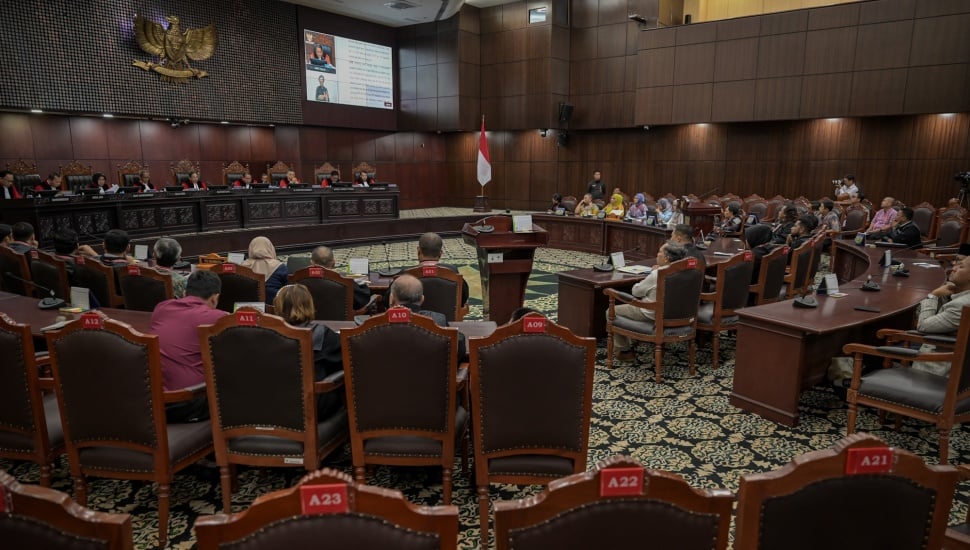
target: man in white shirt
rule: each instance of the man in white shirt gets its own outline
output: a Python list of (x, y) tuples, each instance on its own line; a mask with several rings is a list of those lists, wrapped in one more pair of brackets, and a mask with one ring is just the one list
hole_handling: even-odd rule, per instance
[[(966, 256), (956, 263), (950, 272), (947, 282), (931, 292), (920, 304), (917, 326), (918, 331), (933, 334), (950, 334), (956, 332), (960, 324), (962, 310), (964, 306), (970, 305), (970, 256)], [(945, 376), (949, 371), (950, 363), (922, 362), (915, 362), (912, 368)], [(929, 351), (925, 346), (921, 351)]]
[[(655, 267), (648, 276), (633, 286), (631, 294), (643, 302), (654, 302), (656, 298), (657, 286), (660, 271), (672, 263), (687, 257), (687, 251), (684, 246), (676, 242), (668, 241), (662, 245), (658, 251)], [(615, 312), (618, 317), (623, 317), (638, 321), (654, 321), (656, 312), (629, 304), (620, 304), (615, 307)], [(631, 341), (626, 335), (614, 334), (614, 346), (617, 351), (617, 359), (624, 361), (634, 361), (634, 353), (631, 347)]]
[(858, 194), (859, 190), (856, 184), (855, 177), (853, 174), (847, 174), (842, 181), (842, 186), (837, 186), (835, 192), (837, 200), (846, 200)]

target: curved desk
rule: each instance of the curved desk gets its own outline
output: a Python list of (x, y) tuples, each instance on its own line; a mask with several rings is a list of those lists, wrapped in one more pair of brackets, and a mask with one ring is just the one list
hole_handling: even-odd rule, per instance
[[(878, 343), (875, 334), (879, 328), (911, 329), (914, 325), (913, 310), (928, 293), (945, 281), (944, 269), (914, 266), (913, 261), (936, 262), (909, 250), (893, 249), (893, 257), (906, 263), (911, 275), (907, 278), (895, 277), (878, 263), (886, 249), (857, 247), (850, 241), (836, 241), (836, 264), (833, 270), (840, 278), (840, 291), (848, 295), (839, 299), (819, 294), (817, 309), (793, 308), (791, 300), (740, 310), (733, 387), (730, 400), (732, 405), (788, 426), (796, 426), (799, 418), (798, 402), (801, 392), (824, 380), (832, 357), (842, 355), (842, 346), (849, 342)], [(859, 289), (869, 275), (883, 288), (878, 292), (867, 292)], [(855, 306), (874, 306), (881, 310), (877, 313), (854, 310)]]

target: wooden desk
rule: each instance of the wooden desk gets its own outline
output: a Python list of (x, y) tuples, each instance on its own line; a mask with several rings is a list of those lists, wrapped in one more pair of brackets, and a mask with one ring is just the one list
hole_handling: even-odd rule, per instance
[[(558, 273), (558, 323), (567, 327), (579, 336), (605, 337), (605, 315), (609, 302), (602, 290), (609, 288), (618, 288), (627, 291), (637, 282), (646, 276), (628, 274), (617, 271), (601, 272), (588, 268)], [(708, 269), (724, 261), (737, 252), (742, 244), (739, 239), (722, 239), (714, 241), (704, 253)], [(655, 258), (632, 263), (653, 266)]]
[[(819, 307), (814, 309), (796, 309), (790, 300), (741, 310), (736, 350), (734, 381), (730, 402), (735, 406), (788, 426), (796, 426), (799, 418), (798, 402), (801, 392), (824, 380), (832, 357), (842, 355), (842, 346), (850, 342), (877, 343), (875, 332), (882, 328), (913, 328), (913, 310), (928, 292), (944, 282), (946, 273), (940, 268), (925, 268), (912, 265), (914, 261), (934, 261), (912, 251), (894, 250), (894, 257), (906, 263), (911, 275), (907, 278), (895, 277), (878, 264), (884, 250), (857, 247), (850, 241), (835, 241), (837, 262), (833, 271), (837, 274), (850, 274), (852, 279), (840, 282), (840, 290), (848, 295), (839, 299), (818, 295)], [(859, 288), (869, 275), (883, 287), (880, 292), (865, 292)], [(882, 310), (878, 313), (857, 311), (853, 308), (860, 305), (876, 306)]]

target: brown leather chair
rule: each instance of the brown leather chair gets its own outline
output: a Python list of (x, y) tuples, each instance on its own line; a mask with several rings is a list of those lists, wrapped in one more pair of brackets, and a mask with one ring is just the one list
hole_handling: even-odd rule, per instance
[(554, 323), (537, 314), (531, 314), (499, 328), (489, 337), (470, 339), (470, 392), (472, 400), (476, 480), (483, 548), (488, 544), (488, 524), (489, 488), (490, 483), (547, 484), (554, 479), (584, 471), (586, 466), (596, 347), (595, 339), (578, 337), (565, 327)]
[(240, 265), (225, 262), (213, 265), (211, 271), (219, 276), (222, 286), (217, 308), (232, 313), (236, 302), (252, 302), (265, 303), (266, 297), (266, 280), (264, 276), (253, 272), (250, 268)]
[(343, 406), (326, 418), (317, 418), (317, 398), (324, 393), (342, 391), (343, 371), (338, 372), (319, 382), (315, 381), (313, 344), (311, 329), (292, 327), (276, 316), (262, 314), (252, 309), (245, 308), (216, 322), (199, 328), (216, 459), (220, 468), (224, 513), (231, 513), (231, 493), (237, 464), (264, 467), (302, 467), (311, 472), (319, 467), (323, 458), (341, 447), (347, 439), (347, 411)]
[[(878, 347), (860, 344), (846, 344), (843, 351), (854, 356), (854, 371), (848, 394), (847, 434), (852, 434), (855, 429), (858, 406), (863, 405), (933, 423), (939, 433), (939, 456), (942, 463), (948, 462), (949, 435), (953, 425), (970, 420), (970, 338), (970, 306), (965, 306), (961, 313), (961, 321), (952, 352), (923, 353), (907, 347), (883, 346)], [(912, 369), (907, 365), (881, 369), (862, 375), (862, 359), (865, 354), (895, 361), (929, 361), (950, 362), (951, 366), (948, 377)], [(894, 333), (895, 340), (903, 339), (902, 335)]]
[(576, 197), (572, 195), (568, 195), (562, 198), (560, 205), (565, 211), (566, 215), (573, 215), (578, 201)]
[[(684, 479), (675, 474), (646, 468), (629, 457), (617, 456), (601, 462), (592, 470), (551, 482), (547, 490), (537, 496), (513, 501), (499, 501), (495, 503), (496, 550), (522, 550), (560, 548), (675, 548), (679, 550), (724, 550), (727, 546), (734, 496), (729, 490), (694, 490)], [(629, 493), (619, 496), (604, 495), (601, 484), (605, 481), (608, 485), (614, 478), (618, 484), (638, 482)], [(630, 469), (640, 470), (635, 476)]]
[(869, 221), (869, 212), (865, 207), (860, 204), (851, 204), (845, 207), (845, 214), (840, 235), (843, 238), (853, 238), (858, 232), (863, 231), (868, 227)]
[(810, 271), (815, 244), (814, 239), (808, 239), (800, 246), (791, 252), (791, 258), (790, 269), (784, 280), (786, 284), (783, 298), (791, 299), (800, 294), (804, 294), (807, 290), (808, 285), (811, 284)]
[[(235, 182), (240, 180), (244, 177), (245, 173), (250, 172), (248, 164), (244, 164), (237, 161), (233, 161), (223, 167), (222, 173), (223, 175), (222, 182), (224, 185), (233, 186)], [(254, 184), (258, 181), (254, 179)]]
[(124, 306), (124, 298), (118, 293), (117, 274), (115, 268), (103, 264), (97, 260), (78, 256), (75, 261), (75, 285), (79, 287), (88, 288), (102, 307), (118, 308)]
[(282, 161), (277, 161), (276, 163), (271, 165), (267, 163), (267, 173), (270, 177), (272, 185), (279, 185), (281, 181), (286, 179), (287, 172), (295, 169), (292, 164), (289, 164)]
[[(607, 346), (607, 368), (613, 368), (614, 334), (622, 334), (636, 341), (653, 342), (656, 380), (660, 384), (661, 378), (663, 343), (688, 341), (690, 375), (694, 374), (696, 322), (704, 276), (695, 258), (689, 257), (671, 264), (661, 270), (657, 281), (656, 302), (644, 302), (627, 293), (605, 288), (604, 293), (610, 298), (606, 327), (608, 335)], [(617, 316), (615, 312), (616, 301), (655, 311), (655, 321), (639, 321)]]
[(74, 479), (75, 497), (82, 506), (86, 505), (87, 494), (85, 477), (90, 476), (150, 481), (157, 483), (159, 546), (164, 547), (168, 537), (169, 491), (175, 473), (191, 465), (213, 451), (211, 425), (209, 421), (168, 425), (165, 420), (165, 404), (197, 398), (201, 389), (164, 392), (157, 336), (140, 334), (125, 324), (114, 321), (97, 312), (92, 312), (46, 335), (58, 401), (61, 405), (61, 418), (71, 475)]
[(171, 183), (168, 185), (177, 186), (181, 186), (188, 180), (191, 173), (194, 172), (200, 172), (198, 163), (185, 159), (175, 162), (170, 163)]
[(313, 299), (316, 320), (353, 320), (355, 315), (354, 304), (354, 281), (341, 275), (336, 271), (318, 266), (309, 266), (289, 274), (288, 280), (289, 284), (302, 284), (308, 289)]
[(138, 184), (140, 172), (148, 168), (147, 163), (143, 164), (133, 160), (131, 160), (124, 164), (118, 164), (117, 169), (119, 180), (119, 186), (124, 187), (130, 187)]
[[(48, 253), (41, 251), (31, 251), (29, 262), (32, 281), (41, 287), (45, 287), (53, 291), (53, 296), (70, 302), (70, 284), (66, 262)], [(42, 298), (51, 296), (50, 292), (35, 287), (35, 297)]]
[(787, 266), (789, 247), (785, 246), (779, 246), (761, 258), (757, 283), (750, 286), (750, 305), (760, 305), (779, 301), (782, 288), (785, 284), (785, 274)]
[(920, 230), (921, 236), (924, 241), (930, 239), (934, 236), (936, 215), (937, 210), (933, 205), (927, 202), (923, 202), (913, 207), (914, 216), (912, 221)]
[[(0, 246), (0, 290), (24, 296), (33, 296), (33, 286), (31, 280), (31, 273), (26, 254), (21, 254), (6, 246)], [(26, 282), (16, 279), (8, 274), (11, 274), (28, 282)]]
[(134, 547), (131, 516), (127, 514), (97, 512), (78, 505), (67, 494), (44, 487), (20, 484), (14, 477), (0, 469), (0, 501), (10, 506), (5, 513), (0, 513), (0, 538), (4, 548), (17, 549), (29, 549), (68, 548), (74, 550), (130, 550)]
[(314, 176), (313, 185), (321, 185), (325, 180), (329, 180), (331, 173), (336, 170), (339, 174), (339, 169), (330, 163), (325, 161), (322, 165), (314, 169)]
[(63, 189), (76, 193), (81, 189), (90, 188), (93, 186), (93, 168), (89, 165), (85, 165), (75, 160), (65, 165), (59, 166), (59, 172), (63, 179)]
[(697, 315), (696, 330), (712, 333), (713, 353), (713, 365), (715, 369), (719, 367), (719, 336), (721, 331), (737, 331), (739, 320), (737, 310), (747, 305), (754, 264), (752, 251), (744, 251), (717, 265), (716, 281), (714, 291), (700, 294), (701, 303)]
[(788, 199), (780, 195), (776, 195), (775, 197), (767, 200), (768, 209), (766, 215), (762, 220), (764, 222), (773, 222), (777, 220), (780, 212), (782, 212), (785, 207), (789, 203)]
[(125, 309), (152, 312), (157, 304), (174, 297), (172, 276), (167, 273), (161, 273), (151, 268), (142, 267), (135, 265), (129, 265), (116, 272), (122, 292)]
[(14, 186), (18, 189), (22, 196), (26, 196), (33, 193), (36, 186), (42, 183), (43, 179), (39, 173), (36, 163), (32, 161), (27, 161), (20, 159), (12, 164), (8, 163), (7, 167), (14, 175)]
[[(735, 550), (819, 550), (853, 550), (863, 548), (941, 548), (955, 487), (959, 474), (953, 466), (927, 466), (922, 458), (902, 449), (887, 446), (884, 442), (868, 434), (855, 434), (839, 441), (832, 448), (803, 454), (777, 471), (742, 476), (740, 482), (734, 544)], [(888, 462), (888, 467), (860, 475), (850, 474), (857, 461), (849, 455), (867, 448), (878, 454), (874, 460)]]
[(963, 219), (955, 217), (944, 219), (940, 219), (937, 228), (937, 233), (932, 245), (936, 247), (957, 247), (962, 243), (967, 241), (968, 231), (968, 223)]
[[(0, 372), (0, 457), (35, 462), (40, 467), (40, 484), (48, 488), (51, 483), (51, 469), (54, 462), (64, 449), (64, 439), (56, 397), (50, 393), (42, 395), (42, 386), (49, 388), (53, 381), (40, 378), (38, 362), (35, 358), (35, 349), (29, 325), (16, 323), (4, 314), (0, 313)], [(47, 362), (45, 356), (42, 362), (46, 366)]]
[[(365, 468), (371, 464), (410, 466), (440, 466), (442, 470), (444, 504), (451, 503), (452, 477), (456, 441), (467, 458), (467, 446), (464, 442), (467, 433), (468, 411), (457, 404), (457, 381), (458, 329), (438, 327), (433, 320), (404, 308), (391, 308), (387, 313), (371, 317), (359, 327), (341, 330), (341, 336), (353, 464), (356, 481), (363, 483), (366, 479)], [(389, 322), (393, 319), (408, 319), (402, 322)]]
[[(458, 537), (458, 508), (454, 506), (416, 506), (407, 501), (399, 491), (374, 487), (354, 482), (349, 475), (330, 469), (323, 469), (306, 476), (295, 486), (258, 497), (246, 511), (230, 515), (200, 516), (194, 524), (200, 550), (221, 550), (227, 548), (301, 549), (322, 547), (379, 550), (394, 548), (421, 550), (456, 550)], [(324, 494), (320, 500), (337, 501), (331, 513), (315, 513), (304, 508), (301, 493), (315, 487)]]
[(766, 217), (768, 217), (769, 206), (767, 201), (756, 194), (744, 199), (743, 210), (749, 215), (755, 215), (759, 221), (764, 221)]
[(424, 298), (421, 308), (427, 310), (442, 313), (448, 322), (461, 321), (467, 311), (467, 307), (462, 307), (462, 296), (463, 278), (461, 274), (442, 266), (418, 266), (404, 271), (405, 274), (411, 275), (421, 280)]

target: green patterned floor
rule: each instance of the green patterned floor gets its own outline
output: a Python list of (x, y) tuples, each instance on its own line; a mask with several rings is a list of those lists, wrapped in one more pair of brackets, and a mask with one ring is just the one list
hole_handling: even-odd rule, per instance
[[(605, 368), (605, 342), (599, 342), (589, 454), (590, 464), (618, 453), (627, 453), (648, 466), (678, 473), (696, 487), (737, 489), (740, 475), (777, 469), (799, 453), (828, 447), (844, 435), (846, 416), (844, 404), (830, 389), (820, 387), (802, 394), (800, 427), (788, 428), (732, 407), (728, 402), (734, 366), (734, 338), (722, 336), (720, 369), (712, 370), (709, 345), (698, 345), (696, 377), (688, 376), (685, 347), (670, 346), (664, 356), (663, 383), (653, 382), (651, 345), (638, 348), (638, 366), (620, 362), (612, 371)], [(172, 491), (171, 548), (193, 548), (195, 539), (190, 527), (197, 515), (215, 513), (221, 508), (217, 468), (196, 465), (177, 476)], [(137, 548), (152, 548), (157, 527), (156, 502), (151, 484), (108, 480), (91, 481), (89, 505), (99, 510), (133, 513)], [(525, 304), (555, 317), (557, 302), (556, 272), (591, 265), (598, 257), (567, 251), (539, 249)], [(381, 468), (368, 482), (402, 490), (411, 501), (424, 504), (441, 503), (440, 471), (422, 468)], [(899, 432), (879, 425), (876, 415), (865, 412), (859, 415), (858, 429), (871, 432), (896, 446), (915, 452), (936, 464), (938, 438), (932, 426), (907, 420)], [(233, 497), (234, 511), (243, 510), (256, 496), (291, 485), (302, 473), (297, 470), (240, 468), (240, 489)], [(478, 548), (479, 536), (476, 496), (467, 476), (456, 472), (453, 502), (460, 507), (461, 534), (460, 549)], [(481, 318), (481, 305), (474, 251), (457, 239), (445, 239), (445, 261), (458, 265), (472, 286), (470, 318)], [(970, 440), (965, 429), (956, 428), (951, 439), (951, 463), (958, 464), (970, 461)], [(416, 256), (415, 241), (389, 244), (394, 265), (414, 265)], [(383, 246), (336, 250), (338, 266), (351, 257), (370, 257), (373, 263), (384, 258)], [(36, 484), (39, 472), (33, 465), (0, 460), (0, 468), (11, 470), (19, 480)], [(518, 498), (542, 490), (538, 487), (493, 486), (492, 498)], [(969, 489), (963, 485), (951, 513), (951, 523), (964, 520)], [(72, 491), (64, 458), (54, 470), (54, 488)], [(324, 464), (351, 473), (349, 446)], [(782, 357), (765, 359), (782, 363)]]

